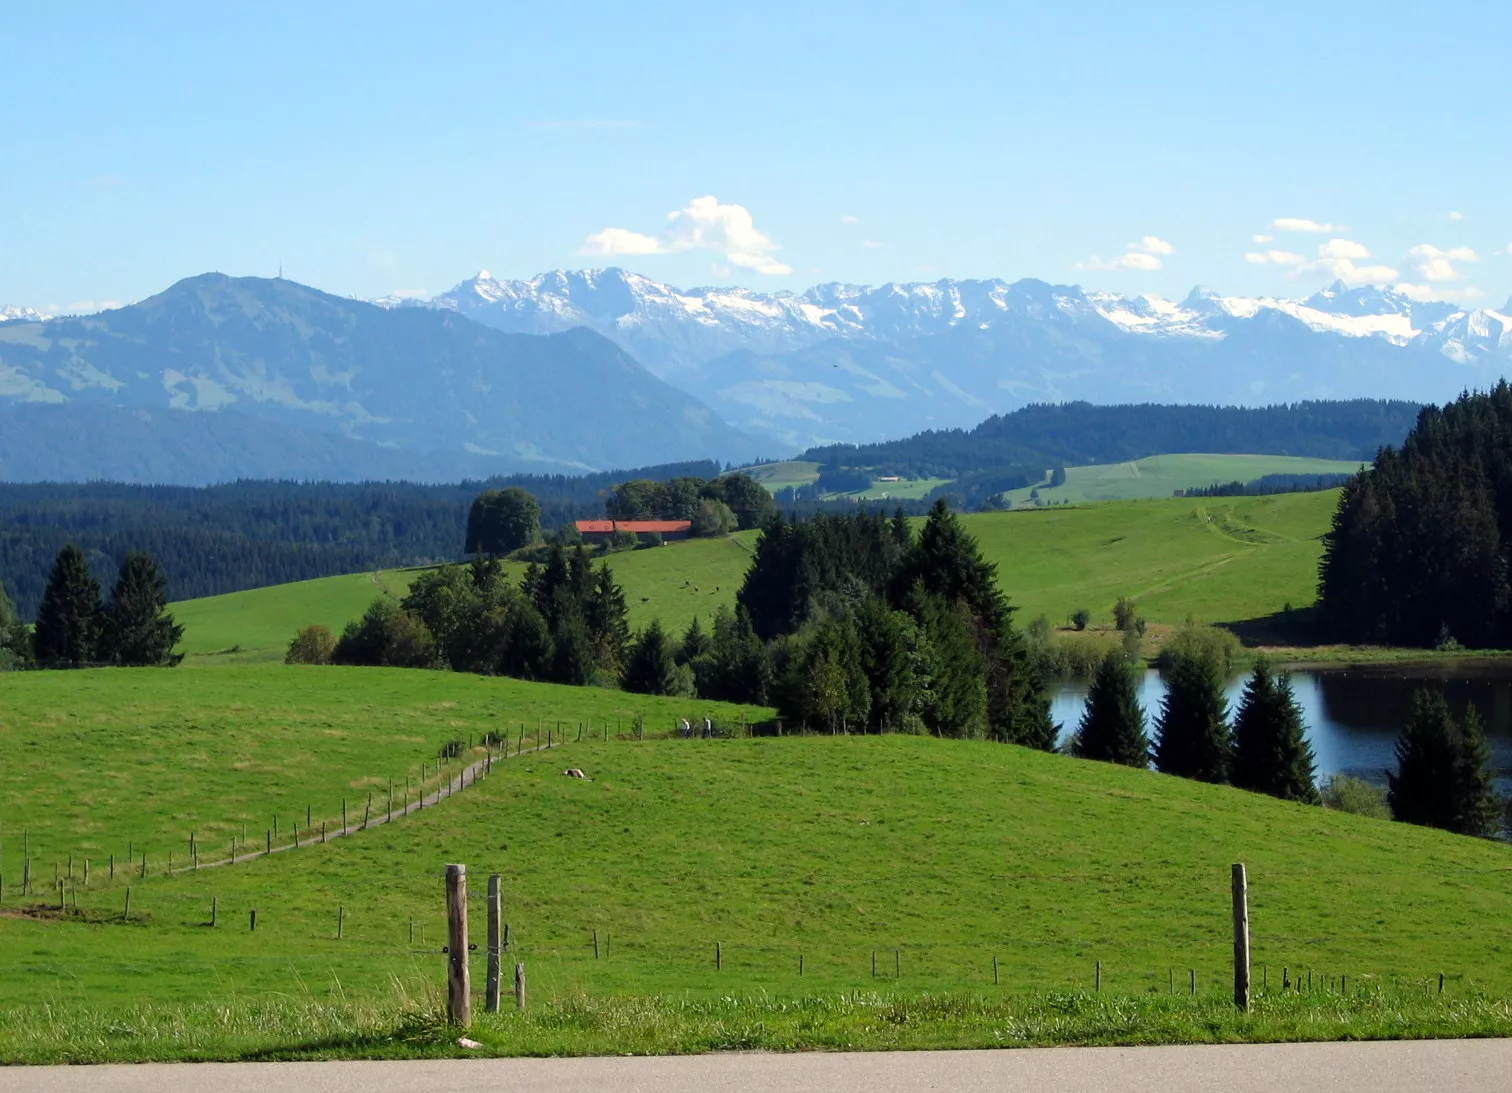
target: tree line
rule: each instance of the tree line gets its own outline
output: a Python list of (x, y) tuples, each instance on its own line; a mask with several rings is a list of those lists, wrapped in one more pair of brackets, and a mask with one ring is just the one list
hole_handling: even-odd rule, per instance
[[(1168, 660), (1165, 695), (1150, 740), (1146, 712), (1138, 698), (1140, 668), (1123, 652), (1110, 653), (1101, 663), (1091, 684), (1085, 710), (1067, 750), (1078, 757), (1158, 770), (1178, 776), (1245, 789), (1303, 803), (1321, 804), (1314, 756), (1288, 674), (1274, 669), (1264, 658), (1254, 666), (1232, 719), (1224, 689), (1227, 667), (1222, 657), (1199, 643), (1189, 643)], [(1502, 828), (1503, 805), (1494, 790), (1490, 751), (1478, 713), (1472, 705), (1463, 718), (1455, 718), (1441, 694), (1425, 688), (1414, 694), (1406, 725), (1396, 745), (1397, 769), (1387, 772), (1386, 804), (1395, 819), (1479, 837), (1495, 837)]]
[(835, 731), (918, 731), (958, 737), (986, 737), (1048, 749), (1056, 743), (1043, 676), (997, 584), (995, 569), (944, 503), (936, 504), (917, 538), (901, 512), (890, 521), (877, 514), (821, 515), (797, 522), (773, 514), (763, 527), (734, 609), (717, 613), (709, 632), (696, 619), (684, 635), (669, 635), (657, 621), (633, 636), (628, 631), (623, 593), (605, 562), (595, 569), (585, 549), (553, 544), (544, 566), (532, 565), (516, 587), (501, 579), (497, 562), (480, 554), (469, 567), (445, 566), (420, 578), (401, 602), (382, 597), (336, 641), (312, 628), (295, 637), (288, 660), (443, 668), (573, 683), (614, 683), (633, 691), (772, 705), (795, 724)]
[(539, 503), (541, 526), (555, 528), (602, 513), (608, 492), (626, 479), (717, 478), (723, 469), (709, 460), (582, 475), (519, 475), (443, 485), (407, 483), (318, 483), (246, 481), (204, 488), (91, 484), (0, 484), (0, 569), (22, 617), (33, 617), (41, 601), (52, 562), (64, 545), (77, 544), (98, 573), (117, 569), (132, 550), (153, 554), (170, 576), (169, 598), (179, 600), (320, 577), (457, 559), (465, 539), (469, 507), (480, 492), (518, 487), (529, 491)]
[(1486, 393), (1468, 393), (1447, 406), (1425, 408), (1400, 448), (1382, 447), (1371, 467), (1347, 483), (1326, 537), (1319, 575), (1319, 617), (1324, 629), (1341, 640), (1424, 646), (1508, 647), (1512, 642), (1512, 389), (1504, 380)]
[(1012, 413), (990, 417), (971, 430), (925, 431), (907, 439), (864, 445), (831, 445), (812, 448), (798, 458), (838, 467), (870, 467), (880, 474), (957, 479), (972, 473), (1027, 467), (1044, 468), (1131, 461), (1159, 454), (1190, 453), (1270, 454), (1367, 461), (1382, 446), (1401, 442), (1419, 413), (1419, 404), (1384, 400), (1314, 401), (1257, 408), (1149, 404), (1096, 406), (1083, 402), (1032, 405)]
[(29, 628), (0, 586), (0, 667), (76, 668), (95, 665), (144, 666), (173, 666), (182, 658), (173, 651), (184, 633), (167, 611), (167, 580), (156, 560), (149, 553), (129, 552), (123, 562), (109, 601), (103, 601), (101, 589), (82, 550), (71, 543), (59, 552), (51, 569), (33, 627)]

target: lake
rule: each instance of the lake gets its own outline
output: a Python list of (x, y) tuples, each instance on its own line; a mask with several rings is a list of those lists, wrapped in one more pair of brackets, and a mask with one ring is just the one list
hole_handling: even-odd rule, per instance
[[(1334, 773), (1351, 775), (1384, 786), (1386, 770), (1395, 766), (1394, 744), (1404, 724), (1413, 691), (1424, 684), (1441, 689), (1458, 716), (1472, 702), (1485, 721), (1499, 792), (1512, 793), (1512, 665), (1498, 665), (1483, 672), (1462, 667), (1445, 671), (1386, 667), (1293, 672), (1293, 685), (1316, 757), (1319, 783)], [(1054, 687), (1051, 716), (1063, 727), (1063, 742), (1074, 730), (1084, 709), (1087, 681), (1062, 681)], [(1140, 698), (1146, 709), (1152, 738), (1165, 687), (1158, 670), (1145, 673)], [(1246, 677), (1241, 674), (1227, 686), (1231, 715), (1237, 711)]]

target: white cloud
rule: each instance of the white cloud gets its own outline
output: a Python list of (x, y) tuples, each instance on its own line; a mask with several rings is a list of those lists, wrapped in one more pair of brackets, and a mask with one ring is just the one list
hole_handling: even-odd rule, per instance
[(1079, 270), (1096, 271), (1128, 271), (1151, 272), (1164, 268), (1159, 256), (1175, 253), (1174, 245), (1151, 234), (1143, 237), (1137, 242), (1128, 244), (1125, 253), (1107, 261), (1095, 255), (1086, 262), (1074, 264), (1072, 268)]
[(1350, 240), (1340, 239), (1334, 239), (1318, 247), (1318, 256), (1323, 259), (1362, 259), (1371, 257), (1369, 250), (1363, 245)]
[(1129, 250), (1154, 255), (1170, 255), (1175, 253), (1174, 245), (1150, 234), (1141, 238), (1137, 244), (1130, 244)]
[(877, 249), (882, 247), (884, 243), (874, 240), (864, 240), (861, 245), (866, 248), (871, 249)]
[(1459, 289), (1446, 289), (1427, 284), (1404, 283), (1394, 285), (1396, 291), (1415, 301), (1422, 302), (1470, 302), (1486, 296), (1483, 290), (1469, 286)]
[(1464, 214), (1458, 211), (1450, 211), (1447, 215), (1447, 219), (1451, 221), (1460, 221), (1464, 219)]
[(1269, 264), (1292, 267), (1300, 267), (1306, 265), (1308, 260), (1305, 256), (1287, 251), (1274, 249), (1261, 252), (1251, 252), (1245, 254), (1245, 261), (1252, 264)]
[(847, 214), (840, 217), (840, 221), (842, 224), (849, 225), (853, 225), (860, 222), (860, 218), (856, 216)]
[(1349, 230), (1345, 226), (1318, 222), (1304, 218), (1276, 218), (1272, 224), (1272, 228), (1277, 231), (1286, 232), (1321, 233), (1341, 232)]
[(668, 213), (666, 230), (660, 238), (621, 228), (608, 228), (587, 237), (580, 253), (595, 255), (658, 255), (705, 249), (720, 253), (733, 266), (771, 275), (792, 274), (792, 267), (776, 259), (771, 252), (782, 249), (767, 236), (755, 228), (752, 216), (744, 206), (721, 203), (713, 195), (693, 199), (686, 207)]
[(1273, 241), (1273, 236), (1266, 234), (1256, 234), (1252, 236), (1252, 242), (1256, 244), (1267, 244)]
[(1460, 272), (1454, 267), (1453, 262), (1475, 262), (1479, 257), (1471, 247), (1456, 247), (1444, 250), (1428, 244), (1421, 244), (1410, 249), (1407, 255), (1426, 281), (1433, 282), (1455, 281), (1460, 279)]
[(1321, 258), (1304, 268), (1311, 271), (1323, 272), (1347, 285), (1376, 284), (1383, 284), (1395, 281), (1399, 272), (1394, 268), (1383, 265), (1357, 266), (1350, 258)]
[(611, 227), (589, 235), (579, 253), (587, 255), (607, 256), (624, 255), (649, 255), (669, 253), (661, 241), (653, 237), (625, 229)]

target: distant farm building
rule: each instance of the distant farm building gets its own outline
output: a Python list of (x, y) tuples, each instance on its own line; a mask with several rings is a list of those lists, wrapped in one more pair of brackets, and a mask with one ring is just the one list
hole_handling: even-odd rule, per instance
[(575, 527), (586, 542), (594, 543), (608, 540), (617, 532), (631, 532), (639, 536), (657, 532), (667, 541), (688, 538), (691, 532), (691, 520), (654, 520), (632, 521), (600, 520), (578, 520)]
[(893, 475), (883, 476), (878, 478), (878, 482), (889, 483), (893, 483), (901, 481), (901, 476)]

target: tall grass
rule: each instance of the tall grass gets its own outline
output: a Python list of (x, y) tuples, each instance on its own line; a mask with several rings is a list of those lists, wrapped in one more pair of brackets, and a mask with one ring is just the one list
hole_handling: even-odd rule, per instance
[(327, 1002), (298, 998), (105, 1009), (71, 1004), (0, 1010), (0, 1064), (464, 1056), (557, 1056), (702, 1053), (716, 1051), (874, 1050), (1512, 1036), (1512, 1003), (1496, 997), (1427, 995), (1368, 984), (1344, 994), (1261, 994), (1246, 1015), (1217, 993), (1194, 997), (1178, 994), (1050, 993), (1016, 996), (976, 993), (853, 992), (787, 996), (763, 994), (694, 998), (672, 996), (568, 997), (517, 1012), (511, 1006), (498, 1015), (479, 1013), (465, 1035), (482, 1047), (468, 1050), (457, 1043), (464, 1031), (446, 1023), (439, 997), (396, 984), (393, 996), (381, 1002)]

